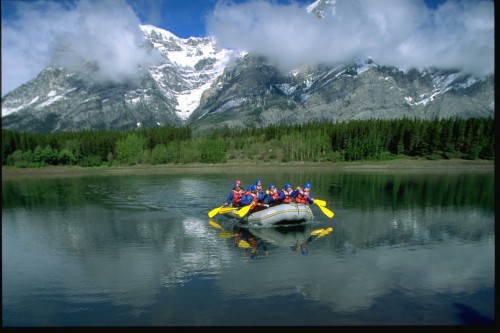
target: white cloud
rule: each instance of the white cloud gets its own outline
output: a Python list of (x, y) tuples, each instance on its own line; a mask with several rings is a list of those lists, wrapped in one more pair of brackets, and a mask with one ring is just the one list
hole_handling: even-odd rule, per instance
[(92, 62), (98, 69), (92, 78), (102, 81), (132, 80), (136, 78), (139, 66), (147, 66), (159, 60), (158, 55), (150, 52), (141, 46), (144, 37), (139, 27), (140, 21), (125, 0), (81, 1), (71, 8), (62, 2), (44, 1), (16, 3), (18, 16), (15, 20), (2, 20), (2, 95), (31, 79), (49, 64), (62, 65), (77, 69), (86, 62)]
[[(447, 67), (458, 67), (475, 74), (488, 74), (494, 72), (494, 3), (490, 0), (450, 0), (434, 9), (428, 9), (422, 0), (329, 0), (335, 3), (335, 15), (329, 12), (321, 19), (307, 12), (306, 5), (291, 1), (284, 4), (274, 0), (221, 2), (208, 17), (208, 34), (216, 36), (222, 46), (266, 55), (284, 69), (290, 69), (302, 63), (337, 63), (356, 58), (364, 59), (369, 56), (377, 63), (397, 66), (403, 69), (432, 66)], [(74, 2), (50, 1), (2, 1), (2, 95), (33, 78), (51, 62), (77, 68), (85, 61), (94, 61), (99, 69), (94, 78), (100, 80), (134, 79), (139, 65), (146, 66), (159, 60), (140, 46), (143, 36), (139, 28), (140, 20), (125, 0), (78, 0)], [(17, 6), (16, 18), (3, 15), (5, 3)], [(154, 9), (161, 8), (155, 0), (143, 1)]]
[(221, 46), (249, 51), (268, 56), (283, 69), (287, 70), (304, 63), (338, 63), (356, 58), (364, 59), (370, 57), (378, 64), (393, 65), (405, 69), (435, 66), (460, 69), (478, 75), (494, 73), (494, 12), (493, 1), (450, 0), (434, 9), (428, 8), (423, 1), (405, 0), (336, 0), (334, 15), (328, 12), (321, 19), (307, 12), (306, 7), (295, 3), (285, 5), (267, 1), (257, 0), (238, 4), (227, 2), (220, 3), (208, 19), (208, 30), (211, 35), (215, 35)]

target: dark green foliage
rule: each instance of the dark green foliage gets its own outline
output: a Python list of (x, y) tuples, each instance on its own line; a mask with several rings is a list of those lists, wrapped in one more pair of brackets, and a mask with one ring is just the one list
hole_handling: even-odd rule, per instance
[(464, 119), (446, 119), (427, 121), (413, 119), (353, 121), (337, 123), (309, 123), (297, 125), (273, 125), (263, 128), (252, 127), (232, 129), (226, 127), (214, 130), (205, 136), (192, 137), (191, 128), (169, 126), (128, 131), (89, 130), (78, 132), (65, 132), (44, 134), (24, 133), (2, 129), (2, 165), (22, 167), (39, 167), (47, 165), (64, 165), (97, 166), (105, 164), (117, 164), (224, 163), (228, 160), (237, 161), (286, 162), (294, 161), (317, 162), (332, 162), (370, 160), (385, 160), (400, 156), (420, 157), (428, 159), (446, 159), (453, 158), (494, 160), (494, 119), (480, 118)]

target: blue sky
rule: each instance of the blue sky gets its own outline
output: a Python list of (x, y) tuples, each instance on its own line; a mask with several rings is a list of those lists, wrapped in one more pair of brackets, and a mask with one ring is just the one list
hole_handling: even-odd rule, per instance
[[(165, 29), (182, 38), (215, 36), (222, 47), (245, 50), (266, 55), (285, 71), (303, 63), (342, 62), (354, 57), (362, 58), (371, 57), (378, 63), (398, 66), (404, 69), (436, 66), (461, 68), (465, 71), (482, 75), (494, 72), (494, 6), (491, 0), (335, 0), (335, 12), (322, 19), (316, 18), (306, 12), (306, 7), (315, 0), (75, 0), (2, 0), (2, 95), (33, 78), (50, 63), (64, 65), (76, 59), (100, 59), (110, 76), (123, 74), (130, 68), (153, 63), (154, 59), (139, 47), (141, 35), (138, 24), (149, 24)], [(61, 57), (61, 46), (74, 52), (66, 52), (67, 58)], [(114, 56), (121, 61), (110, 61)]]

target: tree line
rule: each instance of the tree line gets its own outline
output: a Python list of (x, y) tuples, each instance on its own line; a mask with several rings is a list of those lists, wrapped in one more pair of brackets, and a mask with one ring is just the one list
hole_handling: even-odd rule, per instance
[(49, 165), (77, 165), (85, 167), (109, 165), (217, 163), (238, 162), (332, 162), (391, 159), (397, 156), (422, 157), (429, 159), (446, 159), (453, 158), (494, 160), (494, 118), (444, 119), (428, 121), (407, 118), (394, 120), (357, 120), (346, 122), (320, 122), (292, 125), (272, 125), (262, 128), (228, 128), (216, 129), (206, 136), (194, 136), (189, 126), (168, 126), (127, 131), (87, 130), (70, 132), (40, 133), (21, 132), (2, 129), (2, 165), (21, 167), (41, 167)]

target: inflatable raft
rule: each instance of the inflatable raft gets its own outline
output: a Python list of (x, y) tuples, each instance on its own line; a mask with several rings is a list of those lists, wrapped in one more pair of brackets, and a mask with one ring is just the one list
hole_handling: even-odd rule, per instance
[(258, 207), (255, 211), (251, 211), (243, 217), (238, 216), (236, 209), (225, 214), (224, 215), (231, 218), (235, 218), (246, 224), (260, 226), (270, 226), (294, 224), (313, 221), (313, 214), (310, 208), (306, 205), (298, 203), (287, 203), (285, 204), (281, 204), (269, 207)]

